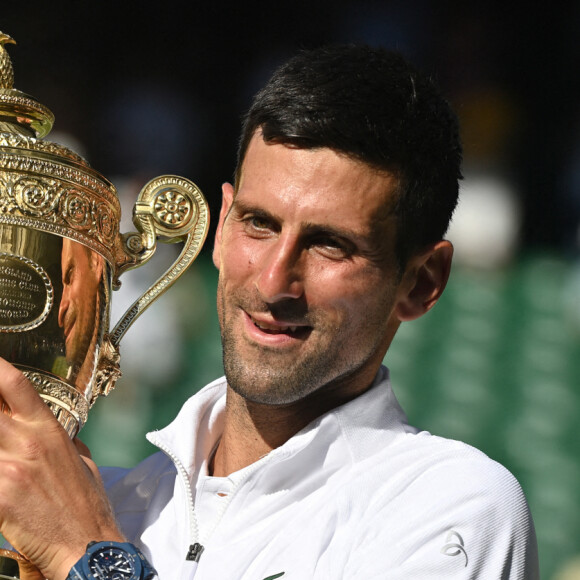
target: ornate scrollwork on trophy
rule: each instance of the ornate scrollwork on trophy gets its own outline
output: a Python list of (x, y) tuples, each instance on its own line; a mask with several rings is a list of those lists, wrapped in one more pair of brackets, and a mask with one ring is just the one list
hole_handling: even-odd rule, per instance
[[(209, 210), (206, 201), (198, 187), (189, 180), (174, 175), (165, 175), (153, 179), (144, 186), (136, 202), (133, 221), (140, 233), (130, 233), (121, 237), (122, 247), (119, 252), (121, 259), (117, 262), (119, 275), (129, 269), (145, 263), (153, 254), (158, 238), (167, 243), (183, 241), (188, 237), (184, 250), (196, 257), (206, 237), (209, 223)], [(180, 276), (182, 271), (180, 258), (166, 274), (176, 278)]]
[[(0, 221), (32, 227), (67, 236), (91, 247), (106, 257), (110, 262), (114, 261), (113, 253), (114, 241), (118, 234), (118, 225), (120, 218), (120, 208), (117, 200), (110, 197), (110, 192), (102, 187), (86, 190), (80, 187), (67, 186), (65, 181), (51, 177), (37, 177), (23, 176), (16, 171), (8, 173), (2, 165), (5, 158), (0, 154)], [(13, 167), (14, 159), (10, 159), (9, 167)]]
[(82, 191), (70, 189), (61, 195), (61, 214), (66, 223), (75, 230), (95, 238), (102, 244), (109, 247), (113, 242), (118, 232), (114, 213), (108, 205), (101, 201), (96, 201)]
[(24, 214), (39, 217), (48, 217), (55, 215), (55, 208), (58, 202), (62, 186), (58, 181), (26, 177), (22, 177), (13, 181), (12, 188), (13, 194), (19, 209)]
[(70, 192), (70, 194), (63, 197), (61, 201), (60, 208), (63, 217), (73, 228), (81, 230), (88, 228), (90, 215), (90, 199), (86, 196), (79, 192)]
[[(118, 356), (118, 346), (125, 333), (138, 316), (182, 275), (199, 254), (207, 235), (209, 227), (209, 210), (207, 202), (198, 187), (189, 180), (176, 176), (167, 175), (155, 178), (144, 186), (135, 205), (133, 221), (139, 232), (124, 235), (120, 238), (123, 243), (123, 261), (118, 263), (117, 271), (119, 275), (127, 269), (143, 264), (152, 256), (158, 239), (171, 243), (180, 241), (184, 244), (181, 253), (167, 271), (139, 298), (131, 306), (106, 338), (113, 363), (105, 367), (115, 380), (115, 356)], [(99, 387), (102, 394), (106, 394), (113, 388), (106, 377), (106, 372), (102, 372)]]
[(50, 155), (55, 155), (59, 157), (71, 159), (69, 160), (82, 164), (86, 163), (83, 158), (66, 147), (49, 141), (24, 136), (14, 133), (0, 133), (0, 148), (3, 150), (10, 148), (46, 153)]
[[(168, 237), (182, 235), (199, 216), (202, 229), (207, 219), (207, 214), (200, 214), (204, 201), (198, 188), (186, 180), (175, 176), (163, 176), (146, 185), (140, 197), (139, 201), (149, 206), (156, 223), (156, 229), (163, 232)], [(146, 209), (142, 215), (150, 213)]]
[(116, 382), (121, 377), (119, 347), (112, 342), (109, 333), (103, 339), (101, 354), (96, 375), (96, 387), (94, 391), (92, 399), (88, 402), (91, 407), (99, 396), (107, 396), (115, 386)]
[(182, 194), (174, 189), (168, 189), (162, 191), (157, 194), (154, 200), (154, 204), (155, 216), (160, 224), (169, 228), (179, 228), (182, 224), (187, 222), (190, 214), (194, 208), (189, 200)]
[(59, 421), (72, 437), (78, 432), (80, 426), (85, 425), (88, 415), (89, 405), (83, 394), (63, 381), (40, 372), (25, 370), (23, 372), (41, 394), (45, 402), (51, 409)]

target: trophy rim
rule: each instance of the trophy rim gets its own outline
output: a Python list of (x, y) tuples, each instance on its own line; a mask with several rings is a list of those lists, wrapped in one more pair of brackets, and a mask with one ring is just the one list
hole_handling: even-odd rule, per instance
[(114, 269), (118, 261), (121, 207), (117, 192), (113, 184), (91, 167), (84, 159), (65, 147), (31, 137), (0, 132), (0, 172), (2, 176), (0, 183), (0, 223), (34, 229), (72, 239), (99, 253)]
[(0, 112), (3, 116), (12, 117), (16, 120), (16, 124), (29, 129), (39, 138), (45, 137), (51, 130), (53, 126), (55, 118), (51, 110), (33, 97), (14, 88), (5, 87), (0, 89)]
[(87, 421), (90, 405), (84, 393), (69, 384), (60, 377), (54, 375), (43, 369), (39, 369), (16, 363), (15, 364), (31, 382), (41, 397), (51, 410), (70, 437), (73, 438), (80, 431)]

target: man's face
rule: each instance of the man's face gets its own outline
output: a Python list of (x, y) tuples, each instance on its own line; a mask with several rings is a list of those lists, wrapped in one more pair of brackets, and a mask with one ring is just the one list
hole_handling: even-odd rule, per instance
[(278, 144), (266, 144), (258, 132), (252, 139), (244, 161), (238, 190), (235, 196), (231, 186), (226, 183), (213, 260), (220, 271), (218, 289), (218, 311), (222, 333), (226, 376), (230, 387), (250, 401), (268, 404), (287, 404), (299, 401), (323, 387), (353, 396), (370, 385), (399, 324), (396, 307), (402, 292), (395, 254), (394, 217), (390, 214), (397, 182), (395, 177), (328, 149), (305, 150)]
[(98, 292), (103, 270), (103, 258), (95, 253), (90, 251), (81, 244), (65, 238), (63, 244), (61, 260), (62, 264), (62, 272), (63, 292), (59, 312), (59, 326), (63, 328), (66, 344), (66, 358), (69, 363), (80, 366), (84, 362), (94, 334), (98, 325), (97, 313), (98, 299)]

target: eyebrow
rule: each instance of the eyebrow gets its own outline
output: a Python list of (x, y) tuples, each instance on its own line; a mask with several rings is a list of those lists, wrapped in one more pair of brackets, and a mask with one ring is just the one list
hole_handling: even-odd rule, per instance
[(323, 223), (318, 224), (316, 223), (307, 222), (302, 224), (304, 230), (307, 235), (314, 235), (323, 233), (323, 234), (350, 241), (352, 243), (363, 239), (367, 239), (368, 236), (354, 231)]
[(274, 221), (280, 222), (282, 220), (274, 214), (264, 209), (257, 206), (248, 204), (242, 201), (238, 201), (237, 199), (234, 199), (230, 208), (228, 215), (234, 213), (241, 216), (242, 215), (248, 213), (261, 217), (267, 218)]

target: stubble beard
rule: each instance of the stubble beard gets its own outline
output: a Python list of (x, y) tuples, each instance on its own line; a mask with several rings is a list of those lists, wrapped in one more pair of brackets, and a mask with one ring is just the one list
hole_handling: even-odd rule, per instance
[(244, 337), (236, 336), (235, 325), (231, 319), (239, 308), (252, 312), (269, 312), (269, 307), (255, 298), (230, 296), (230, 300), (227, 304), (221, 284), (218, 284), (218, 310), (221, 332), (224, 370), (228, 385), (235, 392), (250, 402), (267, 405), (288, 405), (296, 402), (323, 388), (331, 388), (347, 380), (361, 368), (367, 359), (357, 360), (345, 355), (344, 338), (339, 331), (323, 321), (315, 312), (310, 311), (307, 316), (316, 333), (325, 339), (312, 344), (312, 348), (298, 359), (294, 358), (290, 360), (287, 352), (281, 355), (274, 350), (257, 345), (244, 344), (251, 354), (247, 355), (242, 354)]

